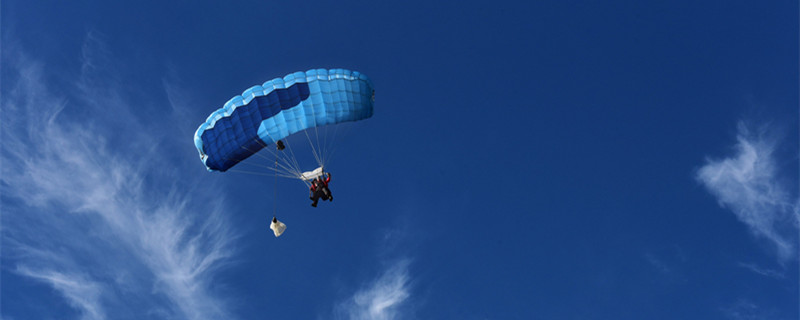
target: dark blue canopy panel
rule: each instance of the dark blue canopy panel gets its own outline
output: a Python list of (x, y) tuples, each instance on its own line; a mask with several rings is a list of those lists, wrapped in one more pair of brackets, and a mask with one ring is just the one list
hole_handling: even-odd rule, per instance
[(202, 161), (210, 171), (225, 171), (258, 151), (264, 147), (297, 132), (310, 128), (343, 122), (361, 120), (371, 117), (373, 113), (374, 90), (368, 78), (359, 72), (340, 69), (316, 69), (303, 72), (298, 72), (268, 81), (259, 86), (255, 86), (228, 101), (223, 107), (212, 113), (196, 132), (194, 140)]

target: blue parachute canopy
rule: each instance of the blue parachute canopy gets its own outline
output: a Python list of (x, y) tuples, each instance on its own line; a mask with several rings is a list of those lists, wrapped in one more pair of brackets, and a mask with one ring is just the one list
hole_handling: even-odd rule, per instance
[(356, 121), (371, 117), (373, 113), (374, 91), (372, 84), (366, 76), (358, 72), (341, 69), (315, 69), (304, 72), (296, 72), (281, 78), (277, 78), (245, 90), (241, 95), (233, 97), (221, 108), (212, 113), (196, 131), (194, 141), (201, 159), (209, 171), (225, 171), (257, 152), (266, 146), (297, 132), (310, 128), (350, 121)]

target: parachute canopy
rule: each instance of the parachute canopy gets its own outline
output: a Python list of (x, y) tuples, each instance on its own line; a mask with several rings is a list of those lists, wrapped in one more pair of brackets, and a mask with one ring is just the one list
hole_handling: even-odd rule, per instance
[(374, 91), (372, 84), (366, 76), (358, 72), (341, 69), (316, 69), (303, 72), (295, 72), (284, 77), (274, 79), (248, 89), (226, 102), (223, 107), (213, 112), (195, 133), (194, 141), (201, 159), (209, 171), (225, 171), (267, 146), (305, 129), (344, 122), (361, 120), (371, 117), (373, 113)]

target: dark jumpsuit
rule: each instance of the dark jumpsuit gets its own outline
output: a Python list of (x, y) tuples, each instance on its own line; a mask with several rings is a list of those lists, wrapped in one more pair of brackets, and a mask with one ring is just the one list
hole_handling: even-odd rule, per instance
[(323, 180), (319, 177), (313, 181), (310, 190), (310, 199), (313, 200), (312, 206), (316, 208), (319, 199), (332, 201), (332, 195), (328, 185), (331, 179), (330, 172), (325, 180)]

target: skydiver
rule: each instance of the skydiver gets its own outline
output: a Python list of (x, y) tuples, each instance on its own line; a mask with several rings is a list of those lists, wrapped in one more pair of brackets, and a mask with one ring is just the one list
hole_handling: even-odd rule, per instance
[(310, 199), (313, 200), (311, 206), (316, 207), (319, 199), (322, 198), (323, 202), (325, 200), (332, 201), (333, 199), (331, 192), (328, 186), (331, 179), (331, 172), (323, 173), (323, 175), (327, 175), (327, 177), (324, 181), (321, 176), (320, 176), (313, 180), (310, 189)]

